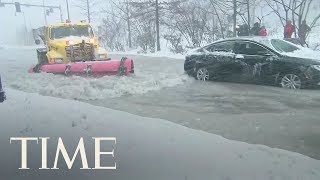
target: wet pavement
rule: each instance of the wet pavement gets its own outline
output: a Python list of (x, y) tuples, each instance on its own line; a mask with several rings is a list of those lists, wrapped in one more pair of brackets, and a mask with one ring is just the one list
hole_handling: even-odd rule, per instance
[[(44, 74), (28, 75), (27, 70), (31, 63), (36, 61), (35, 49), (15, 50), (0, 50), (0, 70), (5, 86), (27, 92), (38, 93), (42, 95), (71, 99), (79, 95), (77, 100), (86, 102), (95, 105), (123, 111), (142, 116), (164, 119), (190, 128), (202, 130), (211, 133), (217, 134), (229, 139), (241, 141), (253, 144), (261, 144), (300, 153), (320, 160), (320, 90), (308, 90), (290, 91), (276, 87), (217, 82), (200, 82), (191, 77), (186, 76), (183, 71), (183, 60), (164, 58), (160, 58), (126, 55), (135, 59), (135, 69), (136, 75), (132, 77), (114, 78), (104, 78), (99, 80), (79, 78), (69, 79), (65, 77)], [(115, 58), (121, 58), (122, 55), (111, 55)]]
[[(142, 116), (165, 119), (194, 129), (202, 130), (207, 132), (221, 135), (229, 139), (247, 142), (253, 144), (263, 144), (271, 147), (278, 148), (300, 153), (320, 160), (320, 94), (319, 90), (306, 90), (290, 91), (276, 87), (242, 84), (218, 82), (200, 82), (190, 78), (185, 84), (167, 88), (139, 95), (131, 95), (101, 100), (87, 101), (92, 104), (128, 112)], [(144, 68), (148, 68), (148, 63), (152, 63), (153, 67), (163, 62), (163, 58), (138, 57), (134, 56), (136, 60), (136, 64), (140, 62), (147, 64)], [(174, 63), (165, 62), (169, 66), (180, 66), (183, 70), (183, 61), (179, 60), (169, 59)]]

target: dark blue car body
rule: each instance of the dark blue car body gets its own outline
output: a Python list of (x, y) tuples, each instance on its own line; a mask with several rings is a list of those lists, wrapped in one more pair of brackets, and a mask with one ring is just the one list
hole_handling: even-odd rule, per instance
[(6, 99), (5, 92), (4, 92), (2, 87), (1, 76), (0, 77), (0, 104), (2, 102)]

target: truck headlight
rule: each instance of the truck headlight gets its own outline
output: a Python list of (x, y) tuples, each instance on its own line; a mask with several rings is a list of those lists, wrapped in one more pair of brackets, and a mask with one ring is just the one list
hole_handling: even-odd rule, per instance
[(75, 42), (71, 40), (67, 40), (69, 41), (66, 41), (66, 45), (70, 46), (68, 45), (74, 45), (75, 43)]
[(54, 63), (60, 64), (63, 63), (63, 59), (61, 58), (55, 58), (54, 61)]
[(320, 71), (320, 65), (313, 65), (312, 67), (318, 71)]
[(106, 54), (99, 54), (99, 59), (107, 59), (108, 57), (108, 55)]

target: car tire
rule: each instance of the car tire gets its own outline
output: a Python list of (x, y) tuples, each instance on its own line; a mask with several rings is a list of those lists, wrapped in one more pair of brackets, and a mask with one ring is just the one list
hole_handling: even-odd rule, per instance
[(206, 81), (210, 80), (211, 76), (210, 78), (210, 74), (207, 68), (203, 66), (196, 69), (195, 77), (197, 80)]
[(278, 78), (278, 82), (280, 86), (280, 87), (288, 89), (303, 89), (305, 86), (305, 78), (298, 73), (282, 73), (284, 74), (280, 74)]

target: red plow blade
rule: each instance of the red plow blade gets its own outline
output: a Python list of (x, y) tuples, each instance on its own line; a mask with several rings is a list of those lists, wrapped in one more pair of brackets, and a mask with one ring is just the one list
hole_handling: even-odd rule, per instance
[(98, 61), (72, 62), (74, 63), (64, 64), (49, 64), (39, 65), (32, 67), (31, 72), (43, 72), (56, 74), (73, 75), (103, 76), (108, 75), (120, 75), (118, 76), (128, 75), (132, 73), (134, 73), (134, 68), (133, 59), (123, 58), (120, 60)]

